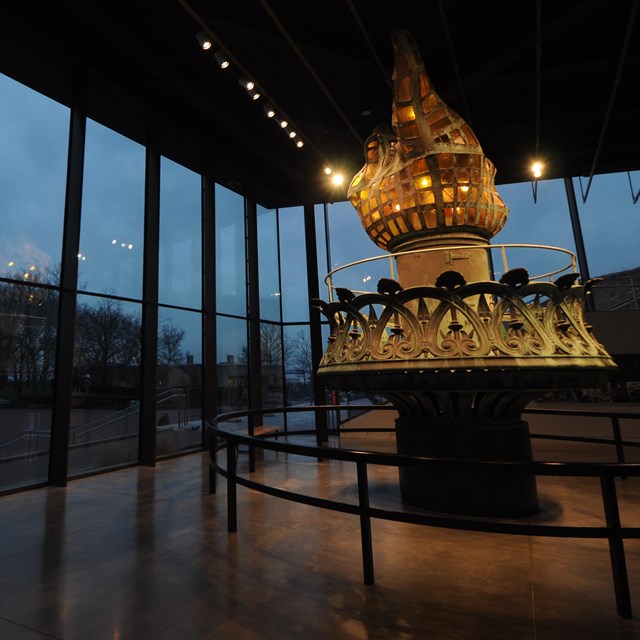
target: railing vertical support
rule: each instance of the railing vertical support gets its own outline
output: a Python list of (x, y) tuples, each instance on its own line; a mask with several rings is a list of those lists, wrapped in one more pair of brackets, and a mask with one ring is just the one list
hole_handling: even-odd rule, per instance
[(237, 488), (236, 477), (236, 449), (235, 442), (227, 438), (226, 444), (227, 458), (227, 504), (228, 526), (228, 532), (237, 532), (237, 503), (236, 492)]
[(624, 449), (622, 442), (619, 420), (618, 416), (611, 416), (611, 421), (613, 434), (614, 438), (617, 457), (617, 461), (620, 463), (626, 463)]
[(374, 576), (373, 555), (371, 525), (371, 521), (369, 509), (369, 495), (367, 471), (367, 465), (363, 462), (357, 462), (357, 468), (358, 488), (360, 515), (361, 538), (362, 550), (364, 581), (365, 585), (370, 585), (374, 584)]
[(624, 618), (631, 619), (632, 614), (630, 594), (623, 540), (621, 533), (621, 525), (615, 485), (615, 477), (602, 475), (601, 480), (601, 486), (606, 523), (609, 533), (608, 539), (617, 609), (618, 614)]
[(208, 442), (209, 450), (209, 494), (216, 494), (217, 488), (217, 472), (215, 466), (217, 463), (217, 443), (218, 439), (215, 430), (209, 434)]

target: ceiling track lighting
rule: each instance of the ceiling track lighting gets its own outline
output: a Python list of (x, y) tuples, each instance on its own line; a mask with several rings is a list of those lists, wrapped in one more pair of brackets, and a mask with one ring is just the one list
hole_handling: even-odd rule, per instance
[(230, 66), (230, 62), (222, 52), (223, 51), (216, 51), (214, 55), (215, 58), (218, 64), (221, 69), (225, 69), (229, 67)]
[[(290, 128), (287, 120), (276, 115), (276, 111), (270, 103), (264, 103), (263, 108), (264, 112), (268, 118), (274, 119), (281, 128), (284, 129), (290, 139), (293, 140), (297, 148), (302, 148), (305, 142), (299, 137), (298, 133)], [(257, 88), (255, 81), (248, 79), (245, 75), (238, 78), (239, 84), (248, 92), (252, 100), (256, 101), (261, 98), (261, 94)], [(197, 40), (201, 48), (206, 51), (211, 49), (214, 45), (212, 40), (204, 31), (200, 30), (196, 35)], [(229, 68), (230, 64), (230, 60), (222, 50), (216, 48), (214, 55), (216, 62), (221, 69)]]
[(211, 40), (203, 31), (199, 31), (196, 35), (198, 42), (203, 50), (207, 50), (211, 49), (212, 45), (213, 44)]

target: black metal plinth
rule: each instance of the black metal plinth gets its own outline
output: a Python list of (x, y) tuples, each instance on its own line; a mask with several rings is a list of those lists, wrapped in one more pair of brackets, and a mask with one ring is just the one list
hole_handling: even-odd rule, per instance
[[(493, 517), (522, 517), (534, 514), (539, 510), (536, 479), (532, 474), (488, 473), (473, 471), (429, 470), (407, 467), (400, 469), (400, 488), (403, 501), (410, 505), (447, 513)], [(397, 418), (396, 423), (397, 450), (399, 454), (451, 459), (496, 461), (529, 462), (533, 460), (528, 425), (521, 421), (509, 424), (476, 423), (462, 424), (458, 422), (440, 421), (429, 422), (424, 419)]]

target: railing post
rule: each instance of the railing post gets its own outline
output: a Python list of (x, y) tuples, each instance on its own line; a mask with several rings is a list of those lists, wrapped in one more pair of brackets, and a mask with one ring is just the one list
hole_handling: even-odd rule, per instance
[(215, 467), (217, 463), (217, 433), (214, 431), (210, 431), (208, 440), (209, 444), (209, 494), (215, 494), (217, 489), (217, 471)]
[(374, 575), (373, 556), (371, 526), (371, 520), (369, 512), (369, 496), (367, 470), (367, 465), (363, 462), (357, 462), (357, 471), (360, 519), (361, 537), (363, 564), (364, 581), (365, 585), (370, 585), (374, 584)]
[(624, 448), (622, 442), (619, 420), (618, 416), (614, 416), (610, 416), (611, 420), (613, 434), (614, 438), (617, 457), (617, 461), (620, 463), (626, 463), (625, 459)]
[(505, 247), (503, 245), (499, 248), (501, 249), (501, 253), (503, 264), (503, 269), (504, 269), (503, 273), (507, 273), (509, 269), (508, 268), (507, 256), (506, 255)]
[(602, 475), (600, 479), (606, 523), (608, 530), (608, 539), (617, 609), (618, 614), (624, 618), (631, 619), (632, 615), (631, 603), (626, 564), (623, 540), (621, 533), (621, 525), (616, 493), (614, 477)]
[(231, 439), (226, 439), (227, 461), (227, 504), (228, 526), (228, 532), (237, 532), (237, 506), (236, 491), (237, 487), (236, 480), (236, 449), (235, 444)]

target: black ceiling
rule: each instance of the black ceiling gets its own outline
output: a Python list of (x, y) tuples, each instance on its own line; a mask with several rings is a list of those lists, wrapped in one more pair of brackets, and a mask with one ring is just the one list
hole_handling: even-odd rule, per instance
[[(214, 158), (219, 181), (239, 191), (254, 188), (258, 202), (267, 207), (345, 199), (345, 188), (332, 192), (322, 171), (325, 162), (344, 170), (349, 178), (362, 165), (364, 141), (378, 122), (390, 123), (393, 52), (389, 36), (394, 28), (408, 29), (415, 37), (433, 84), (444, 100), (471, 124), (485, 151), (498, 168), (497, 183), (530, 180), (529, 164), (537, 151), (546, 163), (547, 178), (640, 169), (640, 36), (634, 19), (639, 0), (496, 0), (481, 2), (474, 0), (338, 0), (319, 2), (304, 0), (64, 0), (56, 2), (2, 1), (0, 27), (4, 32), (0, 52), (1, 70), (63, 101), (69, 101), (72, 73), (86, 73), (89, 80), (89, 115), (136, 138), (144, 139), (143, 122), (150, 116), (161, 125), (163, 152), (196, 169), (209, 154)], [(238, 83), (239, 75), (249, 75), (306, 142), (301, 150), (263, 113), (264, 100), (252, 101)], [(219, 70), (212, 52), (201, 51), (194, 35), (201, 29), (208, 31), (232, 62), (228, 70)]]

